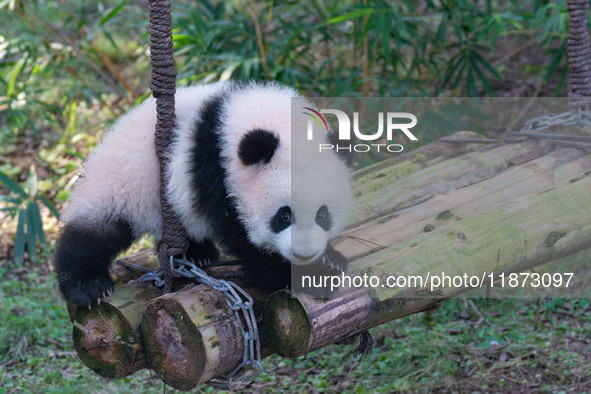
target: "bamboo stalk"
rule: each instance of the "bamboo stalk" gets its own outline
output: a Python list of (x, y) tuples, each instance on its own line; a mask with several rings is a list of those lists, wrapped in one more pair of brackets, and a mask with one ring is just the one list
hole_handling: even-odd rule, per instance
[(254, 22), (257, 40), (260, 55), (264, 73), (266, 75), (268, 75), (268, 68), (266, 55), (264, 46), (264, 42), (262, 32), (259, 21), (259, 17), (258, 12), (256, 8), (256, 0), (251, 0), (251, 4), (252, 14)]

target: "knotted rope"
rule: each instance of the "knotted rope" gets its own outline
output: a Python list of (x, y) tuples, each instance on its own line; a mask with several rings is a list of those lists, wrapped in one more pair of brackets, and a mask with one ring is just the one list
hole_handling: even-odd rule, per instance
[(575, 106), (580, 106), (588, 104), (591, 100), (591, 69), (590, 62), (591, 50), (587, 26), (586, 16), (588, 7), (588, 0), (567, 0), (567, 6), (570, 17), (568, 38), (567, 45), (567, 52), (569, 61), (570, 81), (571, 92), (569, 94)]
[(176, 78), (177, 72), (174, 66), (172, 34), (171, 0), (149, 0), (150, 36), (150, 53), (152, 72), (151, 90), (156, 99), (157, 111), (157, 117), (155, 137), (156, 152), (160, 162), (160, 195), (162, 218), (162, 236), (158, 248), (159, 260), (164, 272), (165, 283), (163, 291), (167, 293), (171, 291), (172, 285), (173, 271), (171, 263), (171, 256), (183, 255), (187, 250), (189, 245), (185, 231), (178, 217), (172, 209), (166, 198), (167, 182), (165, 175), (165, 169), (169, 161), (167, 153), (172, 137), (172, 131), (175, 124), (175, 104)]

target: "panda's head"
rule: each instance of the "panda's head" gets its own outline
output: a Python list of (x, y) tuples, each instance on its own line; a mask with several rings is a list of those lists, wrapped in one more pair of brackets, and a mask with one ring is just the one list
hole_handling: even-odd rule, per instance
[(292, 144), (292, 139), (302, 137), (303, 130), (292, 130), (292, 97), (300, 97), (294, 89), (274, 84), (267, 85), (254, 84), (241, 87), (230, 93), (225, 100), (222, 119), (223, 138), (230, 148), (222, 150), (227, 170), (226, 189), (235, 202), (240, 221), (244, 227), (251, 243), (262, 249), (279, 254), (292, 263), (301, 265), (316, 261), (324, 253), (330, 239), (337, 235), (345, 227), (352, 201), (349, 171), (345, 163), (333, 152), (318, 152), (318, 141), (307, 142), (307, 149), (315, 144), (316, 148), (302, 150), (298, 144)]

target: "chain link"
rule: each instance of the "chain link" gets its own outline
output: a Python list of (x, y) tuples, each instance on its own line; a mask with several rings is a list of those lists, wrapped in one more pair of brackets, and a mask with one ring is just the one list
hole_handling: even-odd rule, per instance
[(528, 120), (521, 129), (520, 131), (542, 131), (554, 127), (561, 126), (565, 127), (577, 125), (583, 127), (591, 127), (591, 114), (586, 108), (579, 107), (557, 115), (545, 115)]
[[(210, 384), (223, 389), (231, 389), (232, 382), (237, 381), (248, 382), (253, 380), (264, 370), (261, 362), (260, 339), (256, 318), (253, 308), (253, 299), (247, 292), (233, 282), (214, 278), (210, 276), (192, 261), (188, 261), (184, 255), (182, 259), (170, 256), (170, 262), (175, 277), (184, 277), (194, 279), (224, 294), (227, 304), (233, 311), (242, 333), (244, 344), (243, 360), (239, 366), (229, 373), (211, 381)], [(162, 267), (152, 271), (135, 280), (136, 282), (147, 283), (153, 282), (154, 286), (161, 287), (165, 284)]]

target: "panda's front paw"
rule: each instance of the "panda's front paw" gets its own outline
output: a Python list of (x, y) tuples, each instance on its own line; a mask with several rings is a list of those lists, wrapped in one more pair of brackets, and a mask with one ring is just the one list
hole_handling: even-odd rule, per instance
[(60, 280), (60, 289), (66, 300), (67, 301), (76, 305), (90, 308), (93, 304), (100, 304), (101, 300), (111, 295), (113, 288), (113, 282), (108, 274), (104, 275), (100, 275), (89, 278), (81, 278)]
[(332, 246), (328, 245), (326, 249), (324, 254), (320, 257), (319, 263), (328, 269), (333, 270), (339, 271), (339, 273), (345, 272), (348, 266), (348, 262), (346, 258), (339, 252), (335, 250)]
[(313, 298), (326, 299), (334, 298), (338, 296), (340, 286), (333, 286), (335, 282), (331, 278), (340, 276), (343, 272), (338, 268), (324, 263), (320, 262), (300, 266), (293, 265), (291, 271), (291, 288), (294, 293), (303, 293), (313, 297)]

